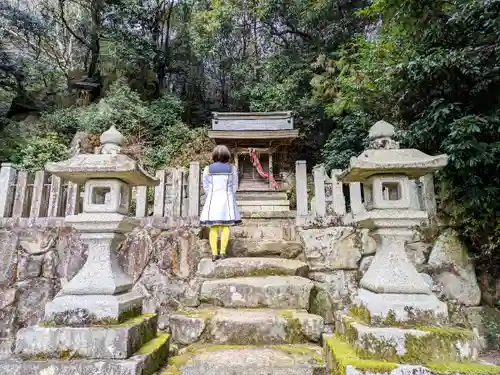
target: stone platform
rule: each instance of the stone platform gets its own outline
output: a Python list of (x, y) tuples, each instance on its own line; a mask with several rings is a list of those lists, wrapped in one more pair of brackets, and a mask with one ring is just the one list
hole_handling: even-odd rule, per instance
[(22, 329), (17, 333), (15, 354), (23, 358), (41, 357), (50, 358), (59, 358), (62, 353), (69, 353), (73, 356), (79, 358), (112, 359), (125, 359), (131, 356), (144, 345), (155, 338), (157, 331), (157, 315), (149, 314), (130, 319), (121, 324), (105, 326), (71, 327), (46, 326), (42, 325), (32, 326)]
[(373, 359), (364, 359), (359, 356), (355, 348), (339, 335), (323, 335), (323, 340), (327, 364), (329, 370), (332, 375), (436, 375), (500, 375), (500, 367), (491, 365), (471, 362), (430, 362), (420, 365), (403, 364), (389, 361)]
[(374, 359), (414, 364), (432, 361), (448, 362), (453, 361), (470, 361), (477, 360), (480, 345), (472, 332), (464, 329), (429, 326), (418, 326), (413, 328), (399, 327), (376, 327), (361, 323), (354, 318), (347, 315), (337, 314), (336, 325), (336, 332), (342, 335), (346, 342), (355, 348), (360, 357), (366, 359)]
[(167, 361), (169, 349), (169, 335), (165, 334), (160, 335), (146, 343), (133, 355), (127, 359), (114, 360), (112, 359), (78, 359), (78, 357), (73, 357), (70, 352), (61, 353), (61, 359), (45, 359), (42, 353), (29, 360), (15, 359), (0, 361), (0, 375), (12, 375), (16, 374), (29, 375), (96, 375), (151, 375), (155, 373), (162, 364)]

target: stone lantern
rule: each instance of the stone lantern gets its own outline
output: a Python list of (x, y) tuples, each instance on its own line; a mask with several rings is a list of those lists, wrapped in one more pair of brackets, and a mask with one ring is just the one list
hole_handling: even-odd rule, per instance
[(132, 230), (138, 223), (127, 215), (130, 207), (132, 186), (153, 186), (158, 184), (157, 180), (149, 176), (137, 162), (120, 152), (124, 142), (124, 136), (113, 127), (101, 135), (100, 139), (102, 147), (99, 154), (78, 154), (67, 160), (46, 165), (47, 171), (66, 180), (84, 186), (83, 213), (66, 217), (66, 223), (73, 227), (80, 235), (81, 240), (88, 246), (88, 259), (79, 272), (62, 289), (56, 298), (45, 306), (45, 320), (58, 320), (62, 316), (67, 320), (71, 320), (71, 314), (84, 310), (92, 320), (119, 321), (124, 314), (135, 315), (141, 312), (142, 296), (138, 293), (132, 291), (133, 281), (119, 266), (116, 256), (116, 248), (124, 239), (124, 234)]
[(377, 251), (373, 261), (361, 280), (359, 292), (354, 304), (363, 305), (370, 312), (371, 316), (385, 319), (393, 313), (398, 321), (409, 320), (409, 311), (447, 317), (447, 305), (439, 301), (423, 278), (409, 261), (405, 252), (405, 243), (413, 237), (413, 228), (427, 220), (428, 214), (410, 197), (415, 186), (412, 180), (445, 167), (447, 163), (447, 155), (430, 156), (416, 149), (399, 149), (399, 143), (393, 139), (394, 127), (387, 122), (379, 121), (369, 131), (370, 147), (360, 155), (351, 159), (349, 168), (340, 175), (345, 183), (360, 182), (364, 187), (365, 211), (355, 217), (355, 221), (362, 227), (371, 229), (371, 233), (377, 242)]

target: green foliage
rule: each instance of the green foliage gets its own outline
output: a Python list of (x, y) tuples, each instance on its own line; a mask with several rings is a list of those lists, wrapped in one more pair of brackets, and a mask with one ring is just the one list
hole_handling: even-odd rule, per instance
[(322, 150), (322, 156), (326, 164), (327, 170), (336, 169), (343, 169), (348, 166), (350, 158), (359, 155), (366, 145), (365, 141), (368, 134), (367, 130), (371, 125), (370, 118), (363, 113), (351, 113), (340, 119), (336, 129), (331, 132), (327, 141)]
[(103, 99), (82, 109), (80, 114), (80, 128), (89, 132), (99, 134), (106, 130), (113, 125), (119, 129), (125, 135), (129, 135), (140, 136), (144, 134), (144, 125), (148, 119), (148, 115), (147, 104), (141, 100), (139, 94), (131, 89), (124, 80), (118, 80), (111, 85), (109, 90)]
[(315, 98), (324, 101), (327, 114), (337, 119), (338, 125), (323, 150), (323, 157), (330, 166), (345, 166), (349, 157), (359, 153), (362, 135), (367, 129), (367, 122), (384, 119), (398, 126), (404, 146), (417, 148), (430, 154), (446, 153), (449, 157), (449, 164), (437, 177), (441, 212), (458, 227), (482, 265), (494, 270), (498, 262), (500, 243), (499, 202), (497, 198), (500, 193), (500, 167), (497, 161), (500, 155), (500, 117), (498, 92), (500, 88), (500, 51), (494, 47), (500, 32), (500, 0), (481, 1), (471, 0), (454, 3), (437, 0), (422, 1), (377, 0), (361, 14), (376, 18), (380, 16), (384, 20), (373, 41), (357, 38), (344, 46), (344, 51), (330, 59), (323, 56), (316, 62), (317, 74), (312, 82)]
[(42, 134), (46, 132), (52, 132), (56, 133), (68, 144), (71, 140), (72, 136), (80, 129), (80, 109), (75, 107), (69, 107), (49, 112), (43, 113), (37, 127)]
[(166, 166), (180, 166), (187, 167), (190, 161), (198, 161), (206, 163), (209, 159), (212, 150), (214, 145), (208, 137), (207, 129), (201, 128), (191, 129), (182, 123), (179, 122), (166, 128), (162, 136), (158, 140), (156, 147), (148, 147), (145, 149), (143, 162), (146, 168), (151, 171), (162, 168)]
[(169, 128), (182, 129), (181, 120), (181, 116), (183, 109), (182, 102), (176, 97), (170, 94), (167, 94), (151, 103), (148, 109), (148, 137), (156, 142), (157, 137), (165, 137), (168, 133), (170, 138), (170, 133), (172, 130), (174, 136), (178, 135), (182, 136), (182, 130), (178, 132)]
[(44, 169), (45, 164), (50, 161), (58, 161), (68, 157), (68, 149), (63, 143), (61, 138), (55, 133), (48, 133), (43, 136), (36, 136), (30, 137), (23, 142), (12, 158), (17, 168), (24, 170), (34, 171)]

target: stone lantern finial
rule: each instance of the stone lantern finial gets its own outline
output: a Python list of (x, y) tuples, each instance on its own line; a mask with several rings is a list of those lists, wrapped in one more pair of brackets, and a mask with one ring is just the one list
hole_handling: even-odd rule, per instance
[(100, 137), (101, 148), (100, 153), (103, 154), (117, 154), (121, 152), (122, 147), (125, 143), (125, 139), (123, 135), (116, 129), (113, 124), (108, 130), (103, 133)]
[(370, 128), (368, 137), (370, 141), (369, 149), (399, 149), (399, 142), (395, 141), (393, 137), (395, 133), (394, 126), (386, 121), (381, 120), (376, 123)]

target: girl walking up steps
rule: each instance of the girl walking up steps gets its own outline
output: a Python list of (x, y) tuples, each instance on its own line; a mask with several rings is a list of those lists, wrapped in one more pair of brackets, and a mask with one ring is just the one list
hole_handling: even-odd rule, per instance
[[(200, 221), (201, 225), (210, 227), (209, 238), (213, 261), (226, 258), (226, 251), (229, 240), (230, 234), (229, 226), (240, 224), (241, 220), (235, 197), (238, 184), (238, 176), (236, 168), (229, 163), (231, 154), (229, 150), (226, 146), (220, 145), (213, 150), (212, 155), (213, 163), (205, 168), (203, 174), (203, 186), (206, 196), (206, 200), (201, 214)], [(220, 254), (217, 248), (219, 237), (220, 233)]]

